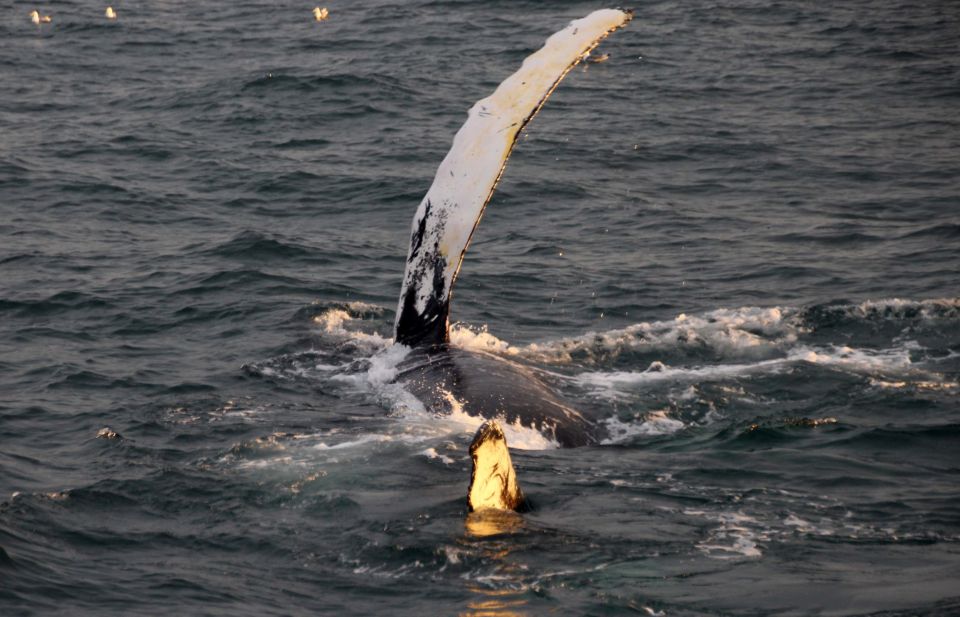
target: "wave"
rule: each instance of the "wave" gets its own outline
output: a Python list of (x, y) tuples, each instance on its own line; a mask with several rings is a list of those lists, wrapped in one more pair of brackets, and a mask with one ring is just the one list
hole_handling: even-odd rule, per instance
[(784, 373), (804, 365), (813, 365), (846, 374), (867, 378), (867, 383), (879, 388), (953, 391), (959, 384), (939, 373), (920, 367), (911, 358), (919, 349), (914, 343), (901, 346), (885, 349), (861, 349), (844, 346), (815, 347), (800, 345), (788, 350), (783, 357), (749, 363), (711, 365), (687, 367), (673, 367), (656, 360), (644, 371), (584, 371), (573, 376), (571, 381), (592, 392), (598, 398), (617, 401), (622, 393), (634, 391), (639, 387), (666, 384), (701, 383), (768, 376)]
[(803, 310), (802, 317), (811, 326), (834, 322), (838, 318), (854, 320), (874, 321), (909, 322), (915, 321), (932, 323), (943, 321), (960, 321), (960, 298), (946, 298), (918, 300), (896, 298), (877, 300), (866, 300), (857, 304), (843, 303), (816, 305)]
[(112, 302), (102, 297), (92, 294), (76, 291), (60, 291), (43, 299), (31, 300), (24, 300), (0, 299), (0, 311), (13, 311), (17, 317), (45, 317), (73, 311), (105, 311), (115, 306)]
[[(440, 416), (430, 411), (411, 393), (394, 381), (398, 374), (400, 365), (410, 352), (408, 347), (396, 345), (391, 337), (386, 337), (370, 326), (374, 322), (366, 317), (381, 317), (384, 311), (382, 307), (359, 301), (327, 306), (310, 320), (319, 328), (322, 348), (282, 355), (261, 363), (255, 363), (244, 367), (248, 374), (272, 378), (295, 380), (319, 378), (345, 395), (354, 394), (373, 399), (388, 410), (390, 416), (403, 421), (404, 436), (417, 442), (455, 435), (472, 435), (485, 419), (466, 413), (461, 402), (451, 397), (451, 412)], [(555, 441), (536, 430), (514, 423), (502, 422), (511, 446), (520, 449), (548, 449), (558, 447)]]
[(256, 232), (244, 231), (228, 241), (208, 250), (207, 254), (246, 260), (280, 259), (287, 260), (298, 258), (309, 257), (312, 253), (309, 248), (287, 240), (267, 236)]
[[(858, 362), (876, 363), (866, 357), (884, 354), (867, 350), (858, 351), (844, 345), (828, 346), (826, 350), (801, 345), (804, 336), (821, 327), (844, 319), (862, 322), (886, 321), (906, 327), (919, 323), (932, 325), (960, 320), (960, 298), (914, 300), (892, 299), (869, 300), (858, 303), (835, 303), (808, 307), (756, 307), (722, 308), (695, 315), (680, 314), (672, 320), (642, 322), (618, 329), (588, 332), (583, 335), (516, 346), (500, 339), (484, 328), (477, 329), (457, 323), (451, 328), (451, 340), (455, 345), (557, 365), (578, 364), (604, 364), (627, 352), (658, 352), (683, 350), (709, 353), (720, 359), (755, 358), (774, 358), (785, 353), (794, 359), (799, 353), (812, 363), (854, 364)], [(902, 349), (895, 352), (902, 365)]]
[[(575, 403), (599, 409), (599, 418), (608, 436), (604, 443), (624, 443), (634, 438), (666, 436), (716, 420), (716, 407), (736, 400), (750, 407), (764, 398), (729, 383), (799, 373), (815, 368), (859, 379), (866, 389), (896, 389), (911, 392), (954, 392), (959, 385), (954, 378), (930, 368), (942, 358), (910, 337), (887, 337), (876, 346), (845, 344), (810, 339), (814, 332), (844, 319), (860, 323), (891, 322), (914, 334), (918, 324), (960, 320), (960, 299), (903, 300), (894, 298), (856, 303), (843, 302), (806, 307), (757, 307), (721, 308), (694, 315), (681, 314), (673, 319), (638, 323), (627, 327), (523, 345), (514, 345), (483, 329), (456, 323), (451, 329), (451, 343), (462, 348), (498, 354), (539, 365), (556, 384), (575, 397), (586, 398)], [(282, 380), (318, 379), (340, 394), (376, 400), (417, 441), (468, 434), (478, 428), (483, 419), (467, 414), (459, 401), (451, 400), (452, 413), (439, 417), (427, 410), (413, 394), (394, 381), (409, 350), (384, 333), (386, 308), (365, 301), (315, 305), (301, 312), (301, 318), (308, 317), (320, 335), (313, 348), (244, 367), (251, 374)], [(557, 447), (552, 440), (531, 429), (516, 425), (506, 427), (512, 447), (538, 449)], [(613, 370), (612, 360), (627, 355), (627, 369)], [(633, 416), (625, 418), (616, 411), (624, 404)], [(643, 369), (632, 369), (644, 359), (636, 353), (647, 354)]]
[(379, 96), (384, 96), (389, 93), (400, 94), (418, 94), (414, 90), (405, 85), (404, 80), (387, 74), (376, 74), (360, 75), (352, 73), (344, 73), (314, 76), (302, 76), (271, 72), (250, 79), (240, 87), (242, 92), (255, 91), (308, 93), (322, 90), (327, 94), (339, 91), (350, 92), (367, 89), (373, 91)]
[(637, 437), (653, 437), (670, 435), (686, 428), (690, 425), (670, 416), (668, 410), (656, 410), (643, 415), (640, 422), (624, 422), (616, 417), (607, 419), (604, 424), (609, 436), (601, 442), (607, 445), (625, 443)]
[(523, 357), (529, 360), (561, 365), (575, 363), (594, 364), (612, 360), (624, 352), (635, 351), (652, 351), (683, 348), (702, 350), (708, 349), (727, 356), (752, 356), (768, 353), (796, 341), (801, 328), (796, 322), (797, 310), (778, 307), (743, 307), (736, 309), (719, 309), (699, 315), (681, 314), (671, 320), (638, 323), (624, 328), (598, 332), (592, 331), (580, 336), (514, 346), (498, 339), (485, 330), (473, 331), (464, 327), (455, 327), (451, 333), (451, 341), (461, 346)]

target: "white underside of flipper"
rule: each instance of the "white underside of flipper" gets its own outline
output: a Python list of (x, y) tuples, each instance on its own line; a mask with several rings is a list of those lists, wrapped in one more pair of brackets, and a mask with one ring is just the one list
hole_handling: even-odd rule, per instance
[(631, 19), (631, 13), (615, 9), (604, 9), (572, 22), (567, 27), (551, 36), (542, 48), (525, 59), (521, 68), (501, 83), (492, 95), (479, 101), (470, 109), (468, 119), (455, 136), (452, 147), (440, 165), (432, 185), (418, 208), (412, 227), (412, 236), (396, 320), (396, 341), (410, 345), (445, 341), (450, 293), (471, 238), (485, 207), (493, 193), (520, 132), (541, 107), (566, 74), (610, 33), (623, 26)]

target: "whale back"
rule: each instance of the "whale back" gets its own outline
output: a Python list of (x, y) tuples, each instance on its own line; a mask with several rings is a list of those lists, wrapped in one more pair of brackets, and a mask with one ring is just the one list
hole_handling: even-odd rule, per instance
[(397, 379), (432, 412), (444, 415), (459, 410), (469, 415), (490, 419), (498, 418), (509, 424), (524, 426), (538, 430), (564, 447), (575, 447), (593, 444), (605, 436), (603, 429), (577, 411), (551, 389), (534, 369), (490, 353), (447, 346), (429, 348), (424, 346), (408, 356), (400, 366)]
[(525, 59), (520, 69), (503, 81), (491, 95), (474, 104), (437, 171), (433, 183), (420, 204), (413, 220), (411, 238), (395, 324), (395, 341), (409, 346), (436, 345), (446, 342), (452, 289), (474, 231), (498, 183), (521, 130), (531, 120), (566, 74), (610, 33), (625, 25), (633, 17), (630, 12), (617, 9), (602, 9), (575, 21), (550, 37), (542, 48)]

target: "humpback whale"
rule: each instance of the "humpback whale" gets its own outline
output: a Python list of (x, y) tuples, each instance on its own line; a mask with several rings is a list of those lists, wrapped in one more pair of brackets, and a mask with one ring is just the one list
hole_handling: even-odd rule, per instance
[(596, 442), (601, 433), (600, 428), (553, 393), (531, 368), (493, 354), (457, 348), (449, 340), (449, 316), (452, 290), (475, 229), (494, 192), (521, 131), (529, 123), (569, 71), (585, 58), (606, 36), (629, 23), (631, 11), (604, 8), (575, 21), (548, 38), (543, 47), (525, 59), (520, 69), (504, 80), (491, 95), (474, 104), (437, 171), (433, 183), (416, 211), (395, 321), (395, 342), (411, 349), (397, 376), (431, 411), (442, 413), (457, 408), (486, 420), (474, 438), (470, 448), (473, 466), (467, 504), (470, 511), (486, 508), (512, 510), (524, 508), (525, 499), (518, 485), (503, 432), (498, 420), (534, 428), (554, 438), (563, 447), (581, 446)]

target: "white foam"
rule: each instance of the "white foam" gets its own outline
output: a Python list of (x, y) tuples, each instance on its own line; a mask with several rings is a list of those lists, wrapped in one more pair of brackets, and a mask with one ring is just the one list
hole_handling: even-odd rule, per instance
[[(638, 387), (662, 383), (691, 382), (701, 383), (757, 374), (771, 374), (783, 371), (791, 366), (802, 363), (815, 364), (846, 372), (871, 376), (880, 375), (933, 375), (915, 370), (910, 353), (920, 347), (911, 341), (895, 348), (877, 350), (852, 348), (848, 346), (798, 346), (788, 350), (785, 357), (741, 364), (723, 364), (683, 368), (672, 367), (658, 361), (653, 363), (644, 371), (586, 371), (573, 376), (573, 381), (593, 391), (596, 397), (614, 400), (623, 399), (621, 392), (634, 390)], [(911, 382), (917, 387), (935, 388), (934, 384), (942, 382), (928, 380)], [(904, 387), (908, 383), (881, 381), (874, 384), (885, 387)], [(954, 386), (944, 384), (944, 389)]]
[(314, 323), (322, 327), (323, 331), (331, 336), (348, 340), (371, 352), (389, 347), (394, 339), (385, 337), (375, 332), (368, 332), (348, 327), (357, 319), (346, 310), (337, 308), (331, 308), (313, 318)]
[(758, 558), (763, 554), (757, 542), (766, 539), (761, 529), (758, 529), (758, 521), (752, 517), (741, 512), (711, 512), (689, 509), (682, 512), (687, 515), (702, 517), (721, 523), (718, 527), (710, 530), (706, 539), (697, 544), (697, 547), (709, 557), (717, 559)]
[(818, 526), (791, 513), (786, 517), (782, 521), (785, 526), (792, 528), (799, 533), (809, 534), (817, 536), (834, 536), (835, 532), (830, 528), (823, 526)]
[(385, 311), (384, 307), (370, 303), (359, 301), (351, 301), (346, 304), (348, 310), (352, 313), (357, 314), (368, 313), (376, 315), (382, 315)]
[(897, 319), (903, 319), (909, 317), (916, 317), (922, 320), (953, 319), (960, 319), (960, 298), (944, 298), (920, 300), (913, 300), (897, 298), (889, 298), (878, 300), (868, 300), (855, 305), (847, 305), (847, 309), (852, 316), (862, 318), (872, 318), (879, 317)]
[(241, 469), (262, 469), (278, 467), (289, 468), (295, 465), (299, 467), (304, 465), (306, 461), (295, 461), (293, 457), (288, 455), (273, 457), (258, 459), (252, 459), (244, 460), (238, 463), (237, 467)]
[[(450, 404), (450, 413), (438, 415), (427, 410), (422, 402), (401, 384), (394, 381), (399, 371), (399, 365), (409, 354), (411, 349), (403, 345), (393, 344), (375, 353), (369, 358), (367, 371), (334, 375), (330, 379), (352, 385), (358, 392), (365, 392), (376, 397), (383, 406), (390, 410), (391, 415), (402, 420), (404, 434), (415, 440), (433, 439), (442, 436), (474, 434), (486, 419), (465, 412), (462, 403), (448, 393), (446, 398)], [(534, 428), (522, 426), (519, 421), (511, 423), (500, 418), (510, 448), (539, 450), (557, 448), (558, 444)]]
[(380, 350), (369, 357), (367, 370), (359, 372), (334, 375), (330, 378), (336, 381), (351, 383), (363, 390), (373, 390), (391, 383), (396, 377), (399, 371), (399, 365), (409, 354), (411, 349), (403, 345), (394, 344)]
[(781, 370), (792, 361), (786, 358), (747, 364), (728, 364), (687, 368), (676, 368), (667, 366), (658, 361), (645, 371), (640, 372), (626, 371), (596, 372), (583, 372), (573, 378), (579, 384), (599, 390), (601, 395), (620, 388), (666, 382), (691, 381), (700, 382), (718, 380), (760, 372), (770, 373)]
[(788, 526), (797, 528), (798, 531), (808, 531), (813, 529), (813, 526), (808, 522), (790, 513), (783, 521), (783, 524)]
[(456, 323), (449, 328), (449, 340), (456, 346), (464, 349), (484, 351), (506, 355), (518, 355), (522, 353), (521, 349), (513, 346), (490, 333), (487, 327), (473, 328), (461, 323)]
[[(515, 422), (508, 422), (503, 418), (498, 418), (510, 448), (525, 450), (543, 450), (559, 448), (559, 444), (537, 429), (525, 426), (520, 423), (519, 419)], [(456, 400), (452, 395), (448, 395), (448, 399), (451, 403), (451, 412), (442, 416), (433, 418), (434, 423), (446, 425), (452, 433), (475, 433), (486, 420), (486, 418), (469, 414), (464, 410), (461, 402)]]
[(928, 380), (899, 380), (895, 381), (871, 378), (869, 381), (872, 386), (885, 389), (911, 389), (933, 391), (943, 391), (954, 390), (960, 388), (960, 383)]
[[(570, 363), (576, 355), (577, 361), (586, 362), (615, 357), (625, 351), (637, 350), (648, 351), (694, 348), (707, 348), (725, 357), (763, 357), (789, 351), (807, 329), (803, 323), (803, 312), (795, 307), (765, 307), (746, 306), (732, 309), (722, 308), (696, 315), (681, 314), (671, 320), (636, 323), (625, 328), (598, 332), (590, 331), (580, 336), (516, 346), (493, 335), (486, 328), (474, 329), (458, 323), (451, 331), (451, 337), (456, 344), (469, 349), (480, 349), (507, 355), (515, 355), (542, 362), (560, 364)], [(923, 300), (892, 299), (867, 301), (854, 305), (839, 305), (835, 307), (857, 318), (867, 319), (879, 317), (898, 319), (913, 317), (927, 320), (960, 318), (960, 297)]]
[(391, 382), (395, 379), (398, 372), (398, 366), (409, 354), (411, 349), (403, 345), (392, 345), (381, 352), (371, 357), (370, 362), (370, 367), (367, 372), (367, 378), (372, 385), (383, 385)]
[(683, 429), (687, 426), (684, 422), (670, 417), (667, 410), (659, 410), (646, 413), (640, 423), (626, 423), (615, 417), (607, 419), (604, 423), (610, 436), (601, 443), (606, 445), (624, 442), (638, 436), (658, 436), (672, 434)]
[(438, 453), (436, 449), (432, 447), (430, 447), (421, 452), (421, 455), (425, 456), (429, 459), (435, 459), (440, 461), (446, 465), (452, 465), (455, 461), (451, 458), (445, 455)]
[(355, 448), (373, 443), (380, 443), (391, 442), (395, 440), (397, 436), (384, 434), (365, 434), (356, 439), (329, 444), (325, 441), (321, 441), (311, 446), (316, 450), (342, 450)]
[(762, 552), (752, 537), (744, 534), (744, 529), (733, 529), (715, 533), (719, 539), (724, 540), (730, 539), (732, 542), (728, 544), (703, 542), (696, 545), (710, 557), (721, 559), (730, 559), (740, 556), (753, 558), (762, 556)]
[[(696, 315), (681, 314), (671, 320), (638, 323), (625, 328), (599, 332), (588, 332), (581, 336), (516, 346), (490, 333), (486, 326), (476, 328), (458, 323), (450, 328), (450, 342), (461, 348), (521, 357), (546, 363), (567, 364), (577, 355), (578, 362), (612, 358), (628, 350), (654, 351), (690, 348), (711, 350), (725, 357), (736, 358), (744, 357), (770, 359), (771, 355), (786, 355), (789, 360), (803, 360), (814, 363), (866, 367), (867, 371), (885, 368), (894, 360), (902, 367), (910, 360), (901, 349), (886, 354), (842, 347), (794, 347), (800, 334), (804, 332), (800, 311), (792, 307), (765, 307), (746, 306), (732, 309), (722, 308)], [(393, 340), (376, 333), (357, 330), (352, 312), (383, 313), (382, 307), (361, 302), (347, 304), (347, 310), (332, 307), (313, 319), (327, 334), (349, 340), (374, 353), (390, 348)], [(915, 312), (932, 318), (949, 314), (960, 315), (960, 299), (905, 300), (894, 298), (838, 307), (858, 317), (867, 318), (878, 314), (900, 316)], [(693, 378), (700, 378), (773, 366), (762, 362), (749, 364), (723, 364), (712, 367), (672, 370), (701, 371), (688, 374)], [(669, 379), (678, 374), (668, 371), (659, 377), (649, 375), (646, 380)], [(315, 370), (335, 370), (335, 365), (318, 365)]]
[(350, 367), (353, 362), (347, 362), (339, 364), (332, 364), (321, 361), (327, 358), (324, 353), (316, 350), (309, 350), (290, 354), (284, 354), (270, 359), (265, 362), (246, 365), (244, 368), (255, 372), (260, 375), (275, 379), (310, 379), (317, 373), (328, 373), (341, 371)]
[(317, 464), (329, 465), (342, 463), (364, 457), (380, 449), (388, 448), (394, 444), (400, 444), (404, 447), (421, 447), (424, 442), (434, 438), (433, 434), (419, 431), (351, 433), (333, 430), (309, 434), (276, 434), (242, 443), (242, 450), (257, 452), (248, 458), (246, 454), (236, 452), (237, 448), (222, 457), (220, 462), (233, 465), (240, 469), (267, 470), (281, 470), (286, 473), (293, 469), (307, 469), (318, 473)]
[[(573, 377), (574, 382), (591, 390), (593, 395), (614, 400), (629, 399), (638, 386), (680, 383), (680, 401), (693, 401), (698, 394), (691, 384), (759, 374), (772, 374), (805, 363), (868, 376), (876, 388), (952, 389), (958, 385), (928, 375), (921, 380), (912, 359), (919, 347), (914, 341), (897, 341), (898, 347), (877, 350), (840, 346), (798, 345), (798, 337), (805, 332), (802, 311), (792, 307), (747, 307), (720, 309), (697, 315), (678, 314), (674, 319), (641, 323), (605, 332), (588, 332), (582, 336), (516, 346), (490, 333), (487, 329), (455, 324), (451, 329), (451, 342), (461, 348), (558, 364), (607, 360), (625, 351), (672, 351), (688, 349), (701, 353), (704, 349), (734, 362), (682, 367), (653, 362), (645, 371), (585, 371)], [(485, 419), (466, 413), (460, 403), (451, 399), (452, 412), (438, 417), (402, 385), (395, 382), (401, 364), (411, 350), (377, 333), (358, 315), (383, 314), (382, 307), (360, 302), (327, 309), (313, 320), (327, 336), (353, 343), (357, 350), (354, 360), (337, 366), (316, 351), (292, 363), (292, 368), (265, 367), (260, 370), (267, 375), (290, 372), (305, 376), (322, 372), (332, 380), (352, 385), (356, 391), (373, 396), (401, 421), (396, 438), (415, 443), (444, 436), (473, 434)], [(915, 301), (892, 299), (866, 302), (842, 308), (857, 316), (928, 314), (938, 318), (953, 311), (960, 314), (960, 299)], [(669, 435), (689, 426), (666, 410), (654, 410), (632, 421), (608, 420), (609, 444), (639, 436)], [(510, 447), (522, 449), (551, 449), (559, 446), (539, 431), (516, 423), (503, 423)], [(314, 450), (359, 448), (390, 440), (382, 435), (356, 440), (354, 444), (320, 440)], [(258, 410), (223, 410), (240, 415)], [(421, 454), (442, 456), (430, 447)]]
[(346, 310), (340, 309), (330, 309), (312, 318), (315, 323), (322, 326), (327, 333), (335, 333), (346, 334), (346, 330), (343, 327), (344, 322), (354, 319)]
[(859, 373), (874, 374), (879, 372), (896, 373), (902, 372), (911, 368), (911, 360), (910, 351), (917, 348), (916, 343), (908, 343), (901, 347), (881, 350), (859, 349), (843, 346), (814, 347), (800, 346), (792, 350), (788, 356), (789, 360), (806, 362), (840, 368)]
[(581, 336), (531, 344), (523, 347), (513, 347), (502, 341), (488, 343), (492, 349), (505, 349), (509, 353), (544, 362), (563, 364), (571, 362), (576, 355), (578, 360), (589, 362), (616, 356), (625, 351), (637, 350), (650, 351), (683, 348), (709, 348), (721, 354), (736, 357), (761, 357), (796, 342), (798, 333), (802, 331), (796, 318), (798, 310), (781, 307), (742, 307), (735, 309), (719, 309), (696, 316), (681, 314), (672, 320), (637, 323), (628, 327), (601, 332), (588, 332)]
[[(746, 306), (737, 308), (722, 308), (696, 315), (680, 314), (672, 320), (642, 322), (619, 329), (598, 332), (591, 331), (579, 336), (516, 346), (493, 335), (485, 327), (477, 329), (458, 323), (451, 330), (451, 340), (459, 346), (526, 358), (544, 363), (567, 364), (573, 361), (590, 362), (613, 358), (626, 351), (648, 351), (686, 349), (708, 349), (727, 358), (767, 358), (771, 355), (788, 353), (806, 330), (803, 320), (803, 311), (794, 307), (767, 307)], [(856, 318), (867, 319), (879, 317), (897, 319), (912, 317), (926, 320), (945, 319), (960, 319), (960, 298), (946, 298), (915, 301), (894, 298), (833, 307)]]
[[(426, 409), (423, 403), (401, 384), (394, 381), (399, 371), (399, 365), (412, 350), (403, 345), (395, 344), (375, 354), (369, 360), (369, 368), (363, 372), (333, 376), (335, 380), (352, 383), (358, 390), (372, 393), (396, 417), (404, 421), (403, 430), (410, 434), (418, 435), (425, 439), (454, 435), (473, 434), (486, 421), (483, 417), (471, 415), (463, 409), (463, 404), (450, 393), (445, 394), (451, 409), (449, 413), (438, 415)], [(558, 444), (536, 429), (523, 426), (518, 421), (512, 423), (500, 418), (510, 448), (539, 450), (557, 448)]]

